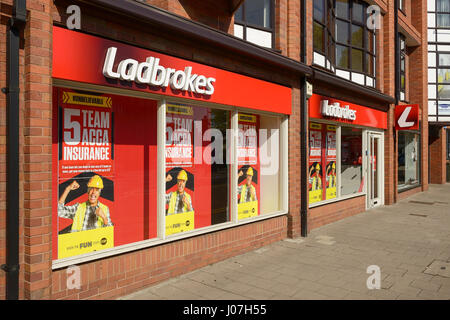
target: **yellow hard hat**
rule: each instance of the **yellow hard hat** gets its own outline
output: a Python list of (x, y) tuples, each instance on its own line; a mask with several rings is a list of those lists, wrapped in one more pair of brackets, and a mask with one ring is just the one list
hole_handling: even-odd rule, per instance
[(187, 174), (185, 170), (181, 170), (178, 175), (177, 178), (178, 180), (182, 180), (187, 181), (188, 179), (188, 178)]
[(253, 176), (253, 171), (252, 167), (249, 167), (246, 173), (248, 176)]
[(318, 163), (315, 168), (318, 170), (320, 170), (320, 165)]
[(100, 176), (98, 175), (94, 175), (89, 181), (87, 185), (88, 187), (92, 187), (102, 189), (104, 188), (103, 182)]

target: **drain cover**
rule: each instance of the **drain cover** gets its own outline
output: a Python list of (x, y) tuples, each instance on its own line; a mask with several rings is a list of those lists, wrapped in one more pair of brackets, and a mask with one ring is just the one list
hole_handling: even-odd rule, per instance
[(446, 262), (441, 260), (435, 260), (428, 266), (427, 266), (423, 273), (433, 275), (438, 275), (443, 277), (450, 278), (450, 262)]

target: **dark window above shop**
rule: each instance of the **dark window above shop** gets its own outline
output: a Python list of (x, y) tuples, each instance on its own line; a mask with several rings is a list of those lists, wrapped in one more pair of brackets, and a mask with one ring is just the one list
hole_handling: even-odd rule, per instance
[(314, 0), (314, 15), (313, 38), (314, 57), (313, 60), (314, 65), (321, 67), (330, 71), (341, 77), (365, 86), (375, 87), (376, 45), (375, 30), (371, 30), (366, 23), (368, 16), (367, 12), (368, 4), (358, 0)]
[(400, 77), (400, 100), (405, 102), (406, 98), (406, 75), (407, 61), (406, 57), (407, 57), (406, 51), (407, 53), (406, 46), (406, 37), (401, 34), (399, 35), (400, 51), (400, 71), (399, 69)]
[(274, 0), (245, 0), (235, 13), (234, 20), (234, 35), (242, 39), (261, 46), (269, 48), (273, 48), (274, 40)]

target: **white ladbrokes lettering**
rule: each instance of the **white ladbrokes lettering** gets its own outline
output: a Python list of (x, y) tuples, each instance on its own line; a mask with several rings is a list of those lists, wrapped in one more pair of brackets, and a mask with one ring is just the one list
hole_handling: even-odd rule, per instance
[(105, 77), (127, 81), (134, 81), (141, 84), (146, 84), (154, 86), (166, 87), (170, 85), (173, 90), (189, 91), (200, 94), (211, 95), (215, 92), (213, 84), (217, 79), (210, 77), (205, 77), (204, 75), (192, 74), (192, 67), (188, 66), (183, 70), (177, 70), (170, 68), (166, 68), (160, 65), (160, 58), (147, 57), (145, 62), (140, 63), (133, 59), (126, 59), (121, 61), (118, 66), (116, 71), (113, 71), (114, 64), (117, 51), (117, 47), (110, 47), (107, 52), (103, 70), (103, 74)]

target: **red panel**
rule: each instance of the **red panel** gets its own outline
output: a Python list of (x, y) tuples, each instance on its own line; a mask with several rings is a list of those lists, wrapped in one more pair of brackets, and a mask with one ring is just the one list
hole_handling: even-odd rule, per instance
[[(57, 27), (53, 27), (53, 65), (52, 76), (55, 78), (142, 91), (197, 100), (249, 108), (266, 111), (274, 111), (278, 113), (291, 114), (291, 88), (245, 76), (170, 56), (93, 36)], [(160, 65), (178, 70), (183, 70), (188, 66), (192, 66), (192, 73), (215, 78), (214, 86), (215, 92), (211, 95), (202, 95), (180, 90), (173, 90), (170, 86), (163, 88), (106, 78), (103, 74), (103, 67), (107, 50), (110, 46), (118, 48), (113, 70), (117, 70), (117, 66), (120, 61), (131, 58), (143, 63), (150, 56), (160, 59)]]
[(395, 126), (396, 130), (419, 130), (419, 107), (418, 103), (413, 105), (397, 105), (395, 108)]
[[(327, 119), (343, 123), (354, 124), (383, 129), (387, 129), (387, 113), (382, 111), (336, 99), (331, 98), (315, 94), (313, 94), (309, 101), (309, 114), (310, 118), (323, 119)], [(328, 104), (339, 103), (341, 107), (349, 106), (351, 110), (356, 110), (356, 120), (340, 119), (342, 118), (324, 116), (321, 111), (321, 102), (328, 99)]]

